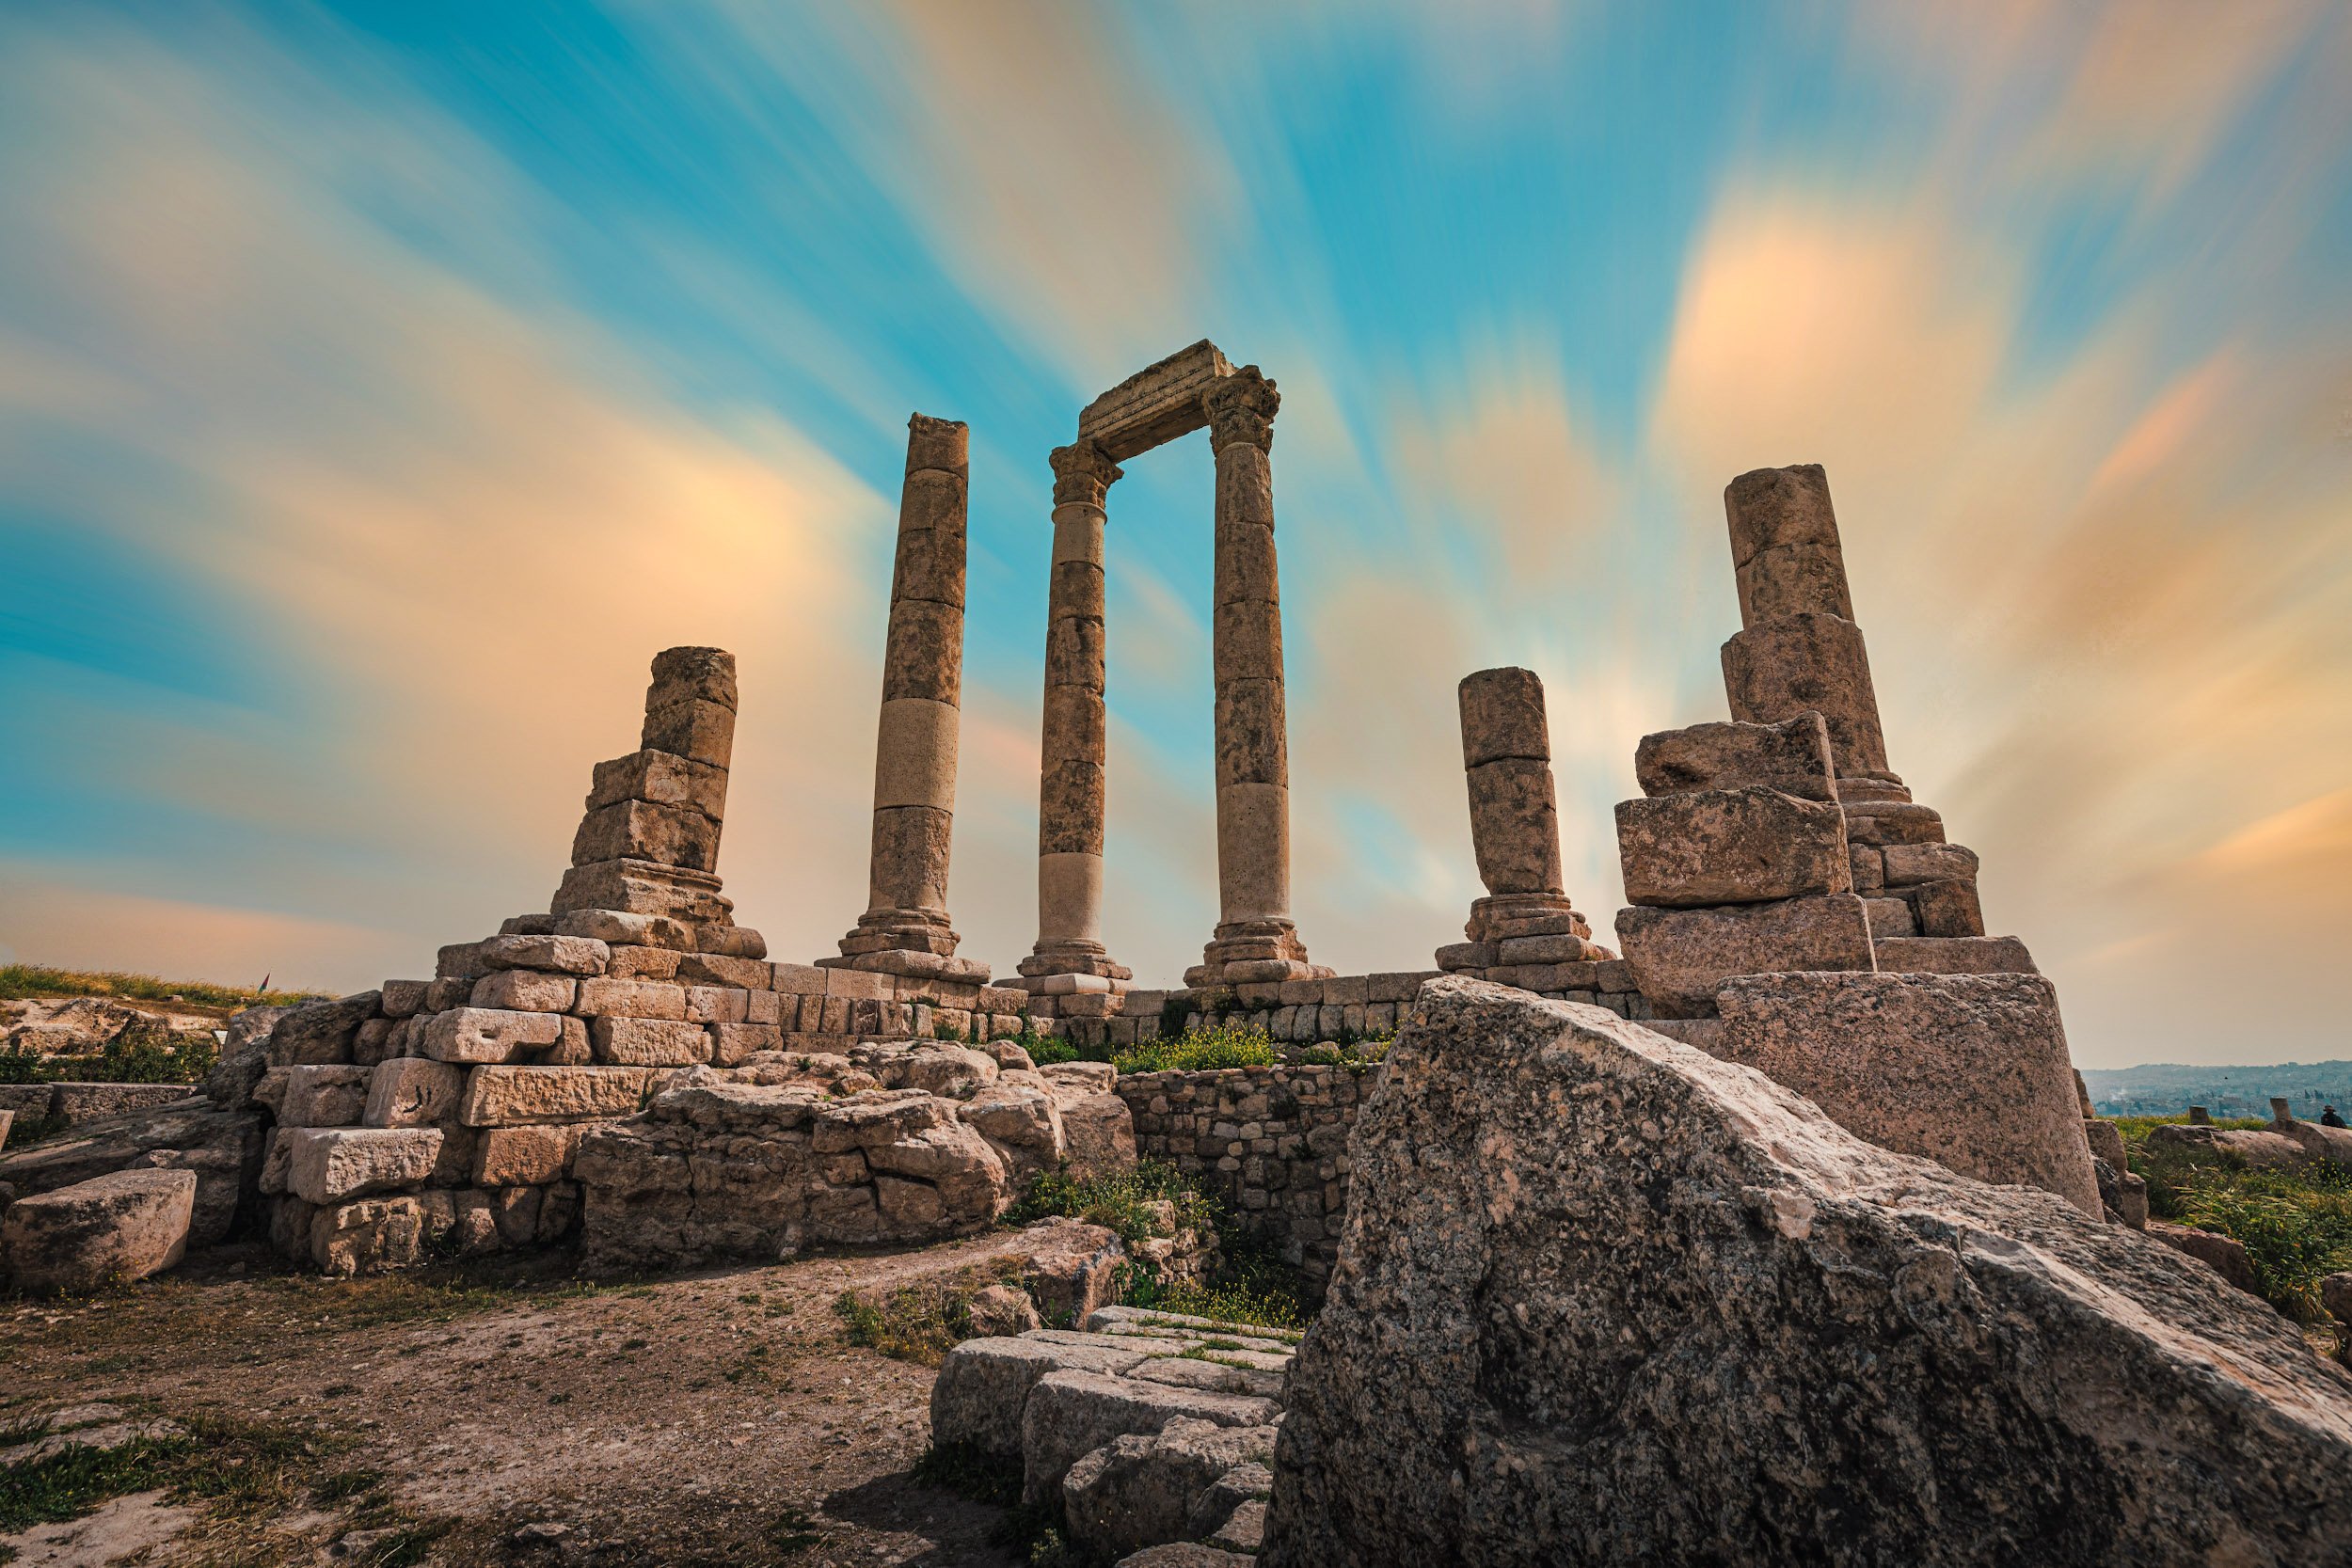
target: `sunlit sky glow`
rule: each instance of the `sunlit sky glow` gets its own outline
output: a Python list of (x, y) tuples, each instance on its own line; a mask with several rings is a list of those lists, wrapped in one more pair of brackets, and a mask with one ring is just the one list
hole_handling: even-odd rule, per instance
[[(1033, 940), (1036, 777), (1053, 448), (1096, 391), (1201, 336), (1280, 382), (1275, 460), (1289, 673), (1296, 912), (1311, 951), (1343, 972), (1424, 967), (1476, 895), (1453, 709), (1459, 676), (1498, 662), (1533, 666), (1549, 687), (1571, 894), (1604, 927), (1621, 900), (1610, 819), (1641, 733), (1724, 716), (1715, 648), (1739, 625), (1719, 492), (1741, 469), (1812, 460), (1828, 466), (1896, 768), (1982, 858), (1985, 910), (2056, 977), (2083, 1065), (2347, 1056), (2339, 993), (2352, 915), (2352, 19), (2343, 5), (1059, 5), (1003, 3), (230, 6), (78, 2), (0, 14), (0, 957), (350, 989), (430, 970), (433, 949), (547, 904), (595, 761), (631, 749), (648, 657), (677, 641), (733, 648), (745, 694), (722, 870), (778, 957), (815, 958), (859, 914), (891, 535), (909, 410), (971, 421), (973, 523), (963, 761), (951, 904), (968, 952), (1008, 971)], [(1198, 435), (1135, 462), (1110, 497), (1110, 946), (1149, 982), (1173, 983), (1214, 923), (1207, 451)]]

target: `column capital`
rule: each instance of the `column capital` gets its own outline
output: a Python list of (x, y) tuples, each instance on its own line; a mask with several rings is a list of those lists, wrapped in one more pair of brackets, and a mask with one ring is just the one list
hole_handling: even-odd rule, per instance
[(1082, 441), (1052, 450), (1049, 460), (1056, 477), (1054, 498), (1056, 505), (1081, 504), (1103, 507), (1108, 486), (1121, 477), (1123, 472), (1099, 445), (1091, 441)]
[(1202, 406), (1210, 423), (1213, 452), (1244, 441), (1270, 452), (1273, 421), (1281, 402), (1275, 381), (1263, 376), (1257, 366), (1250, 364), (1215, 382), (1202, 396)]

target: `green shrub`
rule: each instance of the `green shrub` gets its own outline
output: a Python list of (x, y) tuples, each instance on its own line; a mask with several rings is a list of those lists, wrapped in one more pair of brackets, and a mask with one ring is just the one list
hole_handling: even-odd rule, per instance
[[(2319, 1301), (2319, 1281), (2328, 1274), (2352, 1267), (2352, 1173), (2317, 1158), (2284, 1168), (2250, 1168), (2235, 1156), (2203, 1157), (2185, 1149), (2148, 1150), (2145, 1139), (2153, 1126), (2183, 1118), (2119, 1118), (2132, 1169), (2146, 1180), (2151, 1213), (2155, 1217), (2230, 1236), (2246, 1248), (2260, 1293), (2284, 1314), (2305, 1325), (2325, 1325), (2329, 1320)], [(2268, 1121), (2249, 1118), (2215, 1122), (2222, 1128), (2264, 1129)]]
[(1120, 1073), (1175, 1070), (1197, 1071), (1253, 1066), (1273, 1066), (1279, 1057), (1275, 1042), (1264, 1031), (1221, 1023), (1208, 1028), (1146, 1041), (1116, 1051), (1110, 1058)]
[[(1127, 1170), (1080, 1179), (1058, 1171), (1040, 1172), (1018, 1202), (1004, 1214), (1005, 1223), (1018, 1227), (1047, 1217), (1068, 1217), (1104, 1227), (1131, 1244), (1178, 1229), (1214, 1229), (1220, 1215), (1219, 1206), (1194, 1190), (1174, 1166), (1147, 1158)], [(1173, 1227), (1163, 1222), (1156, 1204), (1173, 1204)]]
[(137, 1084), (190, 1084), (202, 1082), (217, 1062), (217, 1045), (210, 1032), (176, 1033), (152, 1021), (139, 1020), (130, 1022), (94, 1055), (43, 1055), (26, 1050), (21, 1042), (0, 1052), (0, 1084), (32, 1084), (61, 1081)]

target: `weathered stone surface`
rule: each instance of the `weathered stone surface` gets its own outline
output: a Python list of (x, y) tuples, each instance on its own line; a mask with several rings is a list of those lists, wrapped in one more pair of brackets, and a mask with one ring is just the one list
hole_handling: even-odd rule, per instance
[(1796, 613), (1821, 612), (1851, 620), (1853, 614), (1839, 539), (1823, 470), (1817, 465), (1757, 470), (1735, 478), (1724, 494), (1743, 626)]
[(1637, 779), (1645, 796), (1660, 797), (1701, 791), (1760, 787), (1811, 800), (1837, 800), (1827, 729), (1819, 713), (1802, 713), (1776, 724), (1714, 722), (1647, 735), (1638, 743), (1635, 761)]
[(367, 992), (335, 1002), (306, 1005), (284, 1011), (270, 1027), (267, 1066), (324, 1065), (349, 1062), (351, 1043), (360, 1024), (375, 1014), (380, 997), (377, 992)]
[(670, 753), (723, 769), (730, 767), (736, 717), (734, 710), (707, 701), (691, 699), (669, 702), (646, 712), (641, 735), (641, 749)]
[(2231, 1287), (2252, 1295), (2260, 1293), (2249, 1255), (2242, 1243), (2225, 1235), (2152, 1219), (2143, 1227), (2146, 1234), (2166, 1245), (2206, 1265)]
[(623, 859), (636, 859), (704, 871), (715, 871), (722, 831), (718, 821), (690, 808), (630, 800), (588, 812), (577, 832), (571, 856), (574, 865)]
[(1127, 1254), (1116, 1234), (1107, 1227), (1058, 1217), (1025, 1227), (1015, 1240), (1015, 1250), (1025, 1259), (1020, 1274), (1026, 1292), (1049, 1323), (1057, 1326), (1086, 1323), (1094, 1311), (1112, 1303), (1120, 1288)]
[(547, 934), (496, 936), (477, 945), (479, 959), (485, 972), (504, 968), (522, 968), (576, 975), (600, 975), (609, 964), (610, 951), (608, 943), (590, 938)]
[(973, 1331), (983, 1338), (1010, 1337), (1043, 1326), (1035, 1304), (1027, 1292), (1013, 1285), (993, 1285), (977, 1291), (967, 1301), (966, 1307)]
[(1253, 1557), (1200, 1543), (1170, 1543), (1146, 1548), (1119, 1560), (1113, 1568), (1252, 1568)]
[(1891, 887), (1905, 887), (1920, 883), (1947, 880), (1975, 880), (1979, 863), (1974, 851), (1961, 846), (1945, 843), (1888, 846), (1882, 853), (1885, 882)]
[[(1920, 935), (1931, 938), (1958, 939), (1980, 938), (1986, 933), (1977, 886), (1974, 880), (1944, 880), (1918, 884), (1905, 890), (1915, 911)], [(1891, 847), (1887, 852), (1891, 856), (1898, 851)]]
[[(1211, 341), (1203, 340), (1134, 374), (1092, 401), (1081, 411), (1077, 427), (1080, 445), (1098, 448), (1103, 465), (1135, 456), (1207, 424), (1202, 397), (1219, 380), (1233, 374), (1233, 368)], [(1055, 467), (1058, 476), (1063, 466), (1058, 460)]]
[(0, 1213), (0, 1275), (26, 1293), (81, 1292), (113, 1282), (143, 1279), (176, 1265), (185, 1253), (198, 1187), (198, 1175), (186, 1170), (141, 1169), (120, 1171), (17, 1199)]
[(714, 703), (732, 710), (739, 702), (735, 656), (723, 649), (701, 646), (680, 646), (661, 651), (653, 658), (646, 705), (649, 710), (675, 701), (693, 699)]
[(1625, 800), (1614, 808), (1626, 895), (1637, 904), (1673, 908), (1760, 902), (1851, 890), (1843, 816), (1836, 803), (1803, 800), (1767, 788), (1750, 786)]
[(1184, 1540), (1197, 1506), (1231, 1469), (1271, 1458), (1276, 1433), (1272, 1426), (1232, 1427), (1180, 1416), (1153, 1433), (1123, 1434), (1075, 1461), (1062, 1481), (1061, 1494), (1068, 1538), (1083, 1549), (1116, 1558), (1155, 1544)]
[(1935, 938), (1874, 938), (1874, 949), (1879, 971), (1889, 973), (1950, 974), (2039, 974), (2026, 943), (2014, 937)]
[(366, 1106), (373, 1069), (357, 1066), (315, 1065), (276, 1069), (283, 1074), (279, 1089), (273, 1097), (279, 1125), (297, 1128), (330, 1128), (358, 1124)]
[(1104, 1174), (1131, 1167), (1136, 1159), (1133, 1112), (1114, 1091), (1068, 1095), (1057, 1088), (1056, 1094), (1065, 1139), (1068, 1168), (1077, 1176)]
[(625, 756), (596, 764), (586, 807), (590, 813), (631, 800), (691, 810), (715, 821), (723, 817), (728, 770), (669, 752), (642, 750)]
[(553, 1013), (509, 1011), (467, 1006), (434, 1015), (425, 1025), (419, 1042), (422, 1055), (435, 1061), (462, 1064), (506, 1063), (530, 1051), (557, 1044), (563, 1037), (563, 1021)]
[(1661, 1562), (2321, 1564), (2352, 1553), (2352, 1379), (2312, 1356), (2283, 1319), (2156, 1243), (2032, 1190), (1992, 1187), (1866, 1144), (1777, 1085), (1601, 1013), (1448, 978), (1427, 987), (1361, 1112), (1351, 1146), (1354, 1180), (1341, 1265), (1291, 1376), (1262, 1562), (1264, 1566)]
[(1479, 671), (1463, 678), (1457, 689), (1465, 769), (1507, 758), (1549, 762), (1548, 725), (1542, 682), (1532, 670), (1508, 667)]
[(434, 1128), (364, 1129), (294, 1129), (286, 1137), (288, 1190), (308, 1202), (323, 1206), (423, 1183), (432, 1173), (442, 1146), (443, 1132)]
[(581, 982), (568, 975), (526, 969), (509, 969), (493, 972), (475, 982), (469, 1001), (472, 1007), (491, 1010), (560, 1013), (572, 1008)]
[(1022, 1452), (1022, 1414), (1033, 1386), (1049, 1372), (1079, 1370), (1108, 1374), (1123, 1373), (1142, 1362), (1151, 1347), (1146, 1340), (1128, 1345), (1110, 1340), (1065, 1342), (1025, 1338), (969, 1339), (954, 1347), (942, 1364), (930, 1396), (931, 1436), (935, 1445), (968, 1444), (1001, 1457), (1017, 1458)]
[(1671, 1013), (1701, 1017), (1712, 1013), (1716, 990), (1732, 975), (1797, 971), (1871, 971), (1873, 962), (1864, 901), (1849, 894), (1833, 894), (1769, 903), (1692, 910), (1629, 908), (1618, 912), (1617, 933), (1636, 985), (1645, 997)]
[(647, 1069), (618, 1067), (486, 1067), (472, 1069), (459, 1110), (459, 1120), (470, 1127), (499, 1127), (563, 1122), (627, 1116), (638, 1111), (651, 1073)]
[(1723, 644), (1722, 662), (1732, 718), (1744, 722), (1779, 723), (1807, 711), (1819, 712), (1827, 723), (1836, 765), (1841, 773), (1886, 771), (1888, 762), (1862, 632), (1851, 621), (1828, 614), (1805, 613), (1764, 621), (1750, 626)]
[(587, 1126), (570, 1125), (485, 1129), (475, 1143), (471, 1176), (475, 1184), (485, 1187), (547, 1184), (570, 1176), (573, 1154)]
[(2182, 1153), (2191, 1159), (2239, 1164), (2255, 1169), (2291, 1169), (2306, 1163), (2311, 1156), (2298, 1142), (2276, 1131), (2257, 1129), (2223, 1129), (2196, 1125), (2159, 1125), (2151, 1129), (2146, 1145), (2151, 1153)]
[(1562, 893), (1559, 832), (1552, 774), (1548, 761), (1504, 758), (1469, 770), (1466, 775), (1474, 852), (1481, 879), (1491, 894)]
[(1724, 1028), (1713, 1053), (1750, 1066), (1811, 1101), (1849, 1131), (1884, 1148), (1933, 1160), (1980, 1180), (2037, 1186), (2057, 1194), (2094, 1217), (2102, 1211), (2074, 1089), (2073, 1073), (2053, 985), (2039, 975), (1808, 974), (1755, 975), (1730, 980), (1717, 994)]
[(401, 1128), (423, 1126), (454, 1119), (464, 1089), (467, 1070), (458, 1066), (421, 1057), (395, 1059), (382, 1063), (371, 1073), (361, 1122), (371, 1128)]
[(1079, 1459), (1122, 1435), (1156, 1433), (1173, 1420), (1186, 1417), (1218, 1427), (1263, 1428), (1269, 1424), (1278, 1408), (1271, 1400), (1177, 1387), (1086, 1370), (1059, 1370), (1037, 1380), (1021, 1414), (1025, 1501), (1041, 1502), (1058, 1495), (1065, 1476)]
[(702, 1024), (690, 1022), (600, 1016), (590, 1023), (590, 1037), (596, 1062), (630, 1067), (683, 1066), (710, 1061), (713, 1044), (709, 1031)]
[(410, 1266), (423, 1259), (425, 1238), (423, 1205), (419, 1198), (405, 1196), (342, 1203), (317, 1209), (309, 1221), (307, 1243), (311, 1260), (325, 1275), (345, 1277)]

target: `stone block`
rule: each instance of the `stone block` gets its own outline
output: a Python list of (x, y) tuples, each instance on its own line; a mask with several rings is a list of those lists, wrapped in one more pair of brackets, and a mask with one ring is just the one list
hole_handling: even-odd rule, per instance
[(1225, 1427), (1190, 1418), (1176, 1418), (1155, 1433), (1120, 1435), (1078, 1460), (1064, 1478), (1061, 1494), (1068, 1538), (1073, 1544), (1107, 1560), (1123, 1559), (1147, 1547), (1185, 1540), (1196, 1507), (1228, 1472), (1272, 1458), (1275, 1427)]
[(1618, 912), (1617, 930), (1630, 975), (1639, 990), (1668, 1016), (1706, 1016), (1713, 1011), (1716, 990), (1732, 975), (1798, 971), (1871, 971), (1873, 962), (1864, 901), (1848, 894), (1832, 894), (1771, 903), (1691, 910), (1631, 908)]
[(1762, 550), (1803, 545), (1837, 548), (1839, 535), (1822, 466), (1810, 464), (1755, 469), (1739, 475), (1724, 488), (1724, 502), (1734, 565), (1744, 565)]
[(1983, 917), (1975, 880), (1923, 882), (1906, 890), (1916, 915), (1920, 935), (1931, 938), (1979, 938), (1985, 934)]
[(562, 1018), (551, 1013), (505, 1011), (467, 1006), (436, 1015), (425, 1027), (420, 1045), (423, 1055), (437, 1061), (466, 1064), (504, 1063), (529, 1049), (553, 1046), (563, 1037)]
[(404, 1048), (409, 1030), (409, 1021), (376, 1018), (362, 1023), (353, 1038), (352, 1064), (357, 1067), (371, 1068), (390, 1057), (406, 1053)]
[(144, 1279), (176, 1265), (185, 1253), (196, 1199), (198, 1175), (190, 1170), (131, 1169), (19, 1198), (0, 1213), (0, 1276), (26, 1294), (87, 1291), (111, 1283)]
[(1917, 936), (1915, 917), (1911, 904), (1901, 897), (1870, 897), (1864, 900), (1873, 941), (1912, 939)]
[(584, 1129), (580, 1123), (572, 1125), (489, 1128), (478, 1133), (470, 1174), (474, 1184), (484, 1187), (537, 1186), (569, 1178), (573, 1156)]
[(480, 959), (485, 971), (494, 969), (519, 968), (577, 975), (603, 974), (609, 961), (609, 944), (596, 939), (548, 934), (501, 936), (478, 944)]
[(739, 705), (735, 656), (723, 649), (699, 646), (681, 646), (660, 651), (652, 662), (646, 706), (650, 709), (671, 702), (691, 699), (707, 701), (732, 710)]
[(379, 1007), (386, 1018), (396, 1020), (408, 1018), (421, 1010), (430, 982), (415, 980), (386, 980), (379, 992)]
[[(642, 750), (626, 756), (596, 764), (586, 806), (590, 813), (630, 800), (687, 809), (717, 822), (723, 817), (728, 778), (727, 769), (670, 752)], [(599, 935), (595, 932), (575, 932), (570, 934)]]
[(1888, 763), (1862, 633), (1851, 621), (1825, 614), (1797, 614), (1757, 623), (1724, 643), (1721, 659), (1733, 719), (1745, 722), (1777, 724), (1808, 711), (1820, 713), (1826, 723), (1839, 772), (1884, 772)]
[(632, 859), (701, 871), (715, 871), (721, 836), (720, 822), (690, 808), (630, 800), (589, 811), (577, 831), (572, 850), (573, 865)]
[(1660, 797), (1702, 791), (1761, 787), (1810, 800), (1836, 800), (1835, 772), (1826, 726), (1819, 713), (1803, 713), (1778, 723), (1711, 722), (1645, 736), (1636, 747), (1636, 777), (1645, 796)]
[[(676, 974), (677, 980), (683, 984), (728, 986), (751, 990), (772, 989), (773, 967), (767, 960), (706, 954), (682, 956)], [(881, 994), (887, 994), (887, 984), (885, 980)]]
[(1841, 811), (1835, 803), (1803, 800), (1767, 788), (1742, 787), (1626, 800), (1616, 805), (1616, 825), (1627, 896), (1639, 904), (1669, 908), (1760, 902), (1850, 891), (1851, 872)]
[(466, 1069), (443, 1061), (411, 1057), (385, 1062), (374, 1069), (370, 1078), (362, 1122), (370, 1128), (409, 1128), (453, 1120), (464, 1090)]
[(710, 1062), (714, 1043), (707, 1027), (695, 1022), (603, 1016), (590, 1023), (591, 1047), (596, 1062), (623, 1067), (671, 1067)]
[(412, 1266), (424, 1259), (424, 1206), (418, 1197), (404, 1196), (342, 1203), (318, 1209), (310, 1215), (307, 1240), (309, 1254), (314, 1265), (330, 1277), (351, 1277)]
[(1190, 1418), (1219, 1427), (1268, 1427), (1279, 1408), (1270, 1399), (1172, 1386), (1092, 1371), (1072, 1370), (1049, 1372), (1031, 1387), (1021, 1416), (1025, 1502), (1041, 1502), (1059, 1495), (1064, 1479), (1077, 1461), (1122, 1435), (1156, 1433), (1177, 1418)]
[(1876, 847), (1937, 844), (1945, 841), (1945, 832), (1940, 814), (1931, 807), (1909, 801), (1845, 801), (1842, 808), (1847, 819), (1847, 835), (1850, 843)]
[(1979, 863), (1974, 851), (1964, 847), (1944, 843), (1892, 845), (1880, 851), (1885, 881), (1891, 887), (1906, 887), (1922, 883), (1949, 880), (1975, 881)]
[(282, 1069), (283, 1078), (272, 1096), (280, 1126), (299, 1128), (332, 1128), (355, 1125), (360, 1121), (365, 1109), (373, 1069), (353, 1065), (311, 1065)]
[[(713, 1044), (711, 1061), (713, 1066), (729, 1067), (740, 1065), (753, 1053), (784, 1050), (784, 1030), (775, 1023), (728, 1022), (712, 1026)], [(749, 993), (756, 996), (770, 993)]]
[(1533, 671), (1518, 668), (1500, 668), (1477, 672), (1463, 678), (1457, 689), (1464, 764), (1466, 770), (1504, 759), (1533, 760), (1547, 763), (1550, 760), (1544, 692), (1540, 679)]
[(1873, 939), (1878, 969), (1883, 973), (1949, 974), (2035, 974), (2039, 971), (2025, 943), (2016, 937)]
[(576, 1009), (583, 1018), (618, 1017), (677, 1021), (686, 1017), (686, 988), (674, 983), (591, 978), (580, 982)]
[(469, 1127), (506, 1127), (625, 1117), (638, 1112), (653, 1074), (644, 1068), (584, 1066), (563, 1067), (487, 1066), (471, 1069), (458, 1119)]
[(437, 1128), (390, 1129), (296, 1129), (289, 1134), (286, 1145), (288, 1165), (286, 1179), (289, 1191), (308, 1203), (325, 1206), (365, 1196), (422, 1185), (432, 1174), (444, 1136)]
[(730, 767), (736, 716), (733, 710), (707, 701), (690, 699), (667, 703), (645, 713), (640, 746), (644, 750), (667, 752), (723, 769)]
[(622, 945), (612, 948), (605, 979), (668, 981), (674, 979), (685, 952), (654, 946)]
[(1981, 1180), (2036, 1186), (2056, 1193), (2094, 1217), (2102, 1213), (2053, 986), (2039, 975), (1751, 974), (1728, 981), (1717, 994), (1724, 1028), (1717, 1053), (1754, 1068), (1804, 1097), (1855, 1134), (1883, 1147), (1930, 1159)]
[(1549, 763), (1531, 759), (1502, 759), (1472, 768), (1466, 774), (1474, 850), (1480, 875), (1490, 894), (1562, 893), (1559, 832), (1552, 777)]
[(580, 982), (571, 976), (526, 969), (509, 969), (493, 972), (475, 982), (469, 1000), (472, 1007), (506, 1011), (560, 1013), (572, 1008)]
[(333, 1002), (308, 1005), (290, 1009), (278, 1018), (268, 1036), (267, 1060), (270, 1067), (349, 1063), (351, 1047), (358, 1027), (376, 1013), (380, 993), (369, 992)]

